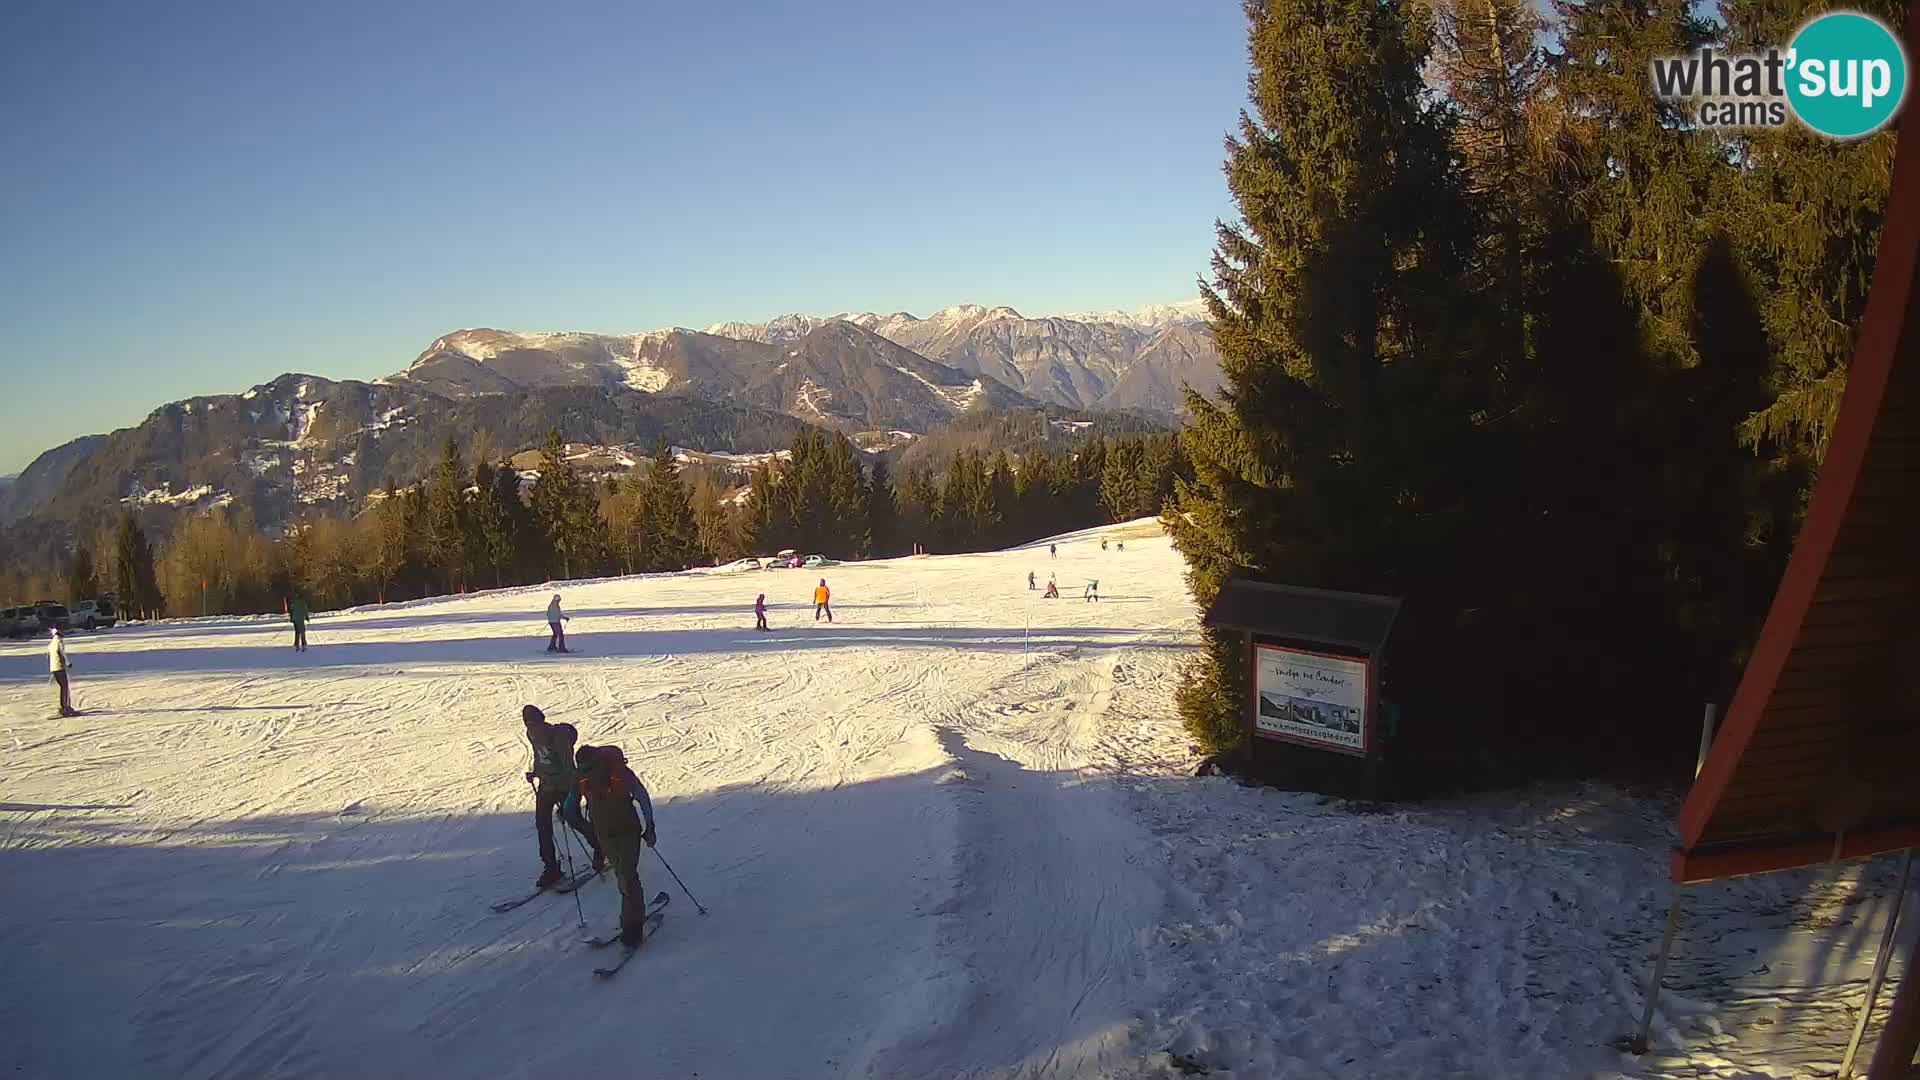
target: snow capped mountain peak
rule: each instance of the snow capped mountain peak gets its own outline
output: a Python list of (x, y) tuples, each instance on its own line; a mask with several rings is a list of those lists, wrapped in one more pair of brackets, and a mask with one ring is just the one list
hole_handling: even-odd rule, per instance
[(987, 309), (980, 305), (972, 304), (960, 304), (939, 309), (927, 318), (932, 321), (952, 324), (981, 319), (985, 314)]
[(1140, 330), (1153, 331), (1174, 325), (1205, 323), (1209, 318), (1203, 300), (1195, 299), (1176, 303), (1143, 305), (1130, 311), (1112, 310), (1101, 312), (1062, 313), (1052, 317), (1074, 321), (1114, 323), (1133, 327)]

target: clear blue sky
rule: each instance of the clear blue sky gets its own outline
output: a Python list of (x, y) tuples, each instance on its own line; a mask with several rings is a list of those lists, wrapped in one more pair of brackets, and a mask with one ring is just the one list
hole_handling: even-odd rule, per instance
[(1035, 313), (1191, 299), (1209, 257), (1212, 220), (1232, 213), (1221, 174), (1222, 142), (1245, 95), (1244, 19), (1235, 0), (777, 4), (119, 3), (13, 0), (0, 6), (0, 369), (7, 422), (0, 426), (0, 474), (72, 436), (135, 424), (158, 404), (196, 394), (237, 392), (286, 370), (367, 379), (402, 368), (435, 336), (463, 326), (630, 331), (802, 311), (931, 309), (954, 302), (1006, 303)]

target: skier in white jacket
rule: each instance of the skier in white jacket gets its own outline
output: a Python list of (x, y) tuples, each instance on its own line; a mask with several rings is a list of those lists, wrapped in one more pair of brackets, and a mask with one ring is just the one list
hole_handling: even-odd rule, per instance
[(64, 650), (64, 635), (61, 627), (55, 625), (52, 630), (52, 636), (48, 650), (48, 658), (51, 677), (59, 689), (59, 714), (64, 717), (76, 715), (76, 710), (72, 709), (70, 697), (69, 672), (70, 666)]
[(561, 624), (565, 621), (570, 621), (570, 617), (564, 614), (561, 607), (561, 596), (557, 592), (552, 598), (547, 608), (547, 619), (552, 634), (546, 651), (564, 653), (570, 651), (566, 648), (564, 632)]

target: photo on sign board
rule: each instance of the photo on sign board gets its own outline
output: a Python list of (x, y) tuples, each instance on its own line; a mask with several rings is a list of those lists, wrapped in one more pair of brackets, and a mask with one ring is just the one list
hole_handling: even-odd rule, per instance
[(1336, 749), (1365, 752), (1367, 745), (1365, 730), (1367, 664), (1362, 661), (1261, 644), (1256, 647), (1255, 733), (1316, 743)]

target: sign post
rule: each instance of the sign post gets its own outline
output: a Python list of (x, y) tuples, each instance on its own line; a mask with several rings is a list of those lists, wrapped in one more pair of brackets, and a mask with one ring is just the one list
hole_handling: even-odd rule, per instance
[(1348, 797), (1381, 798), (1381, 768), (1392, 732), (1382, 722), (1381, 677), (1387, 643), (1402, 603), (1399, 598), (1231, 579), (1202, 618), (1208, 627), (1240, 630), (1247, 651), (1245, 761), (1248, 773), (1282, 786)]

